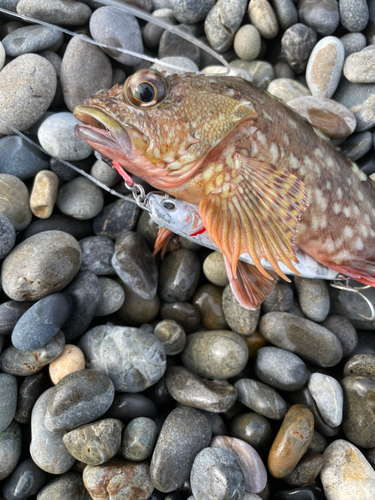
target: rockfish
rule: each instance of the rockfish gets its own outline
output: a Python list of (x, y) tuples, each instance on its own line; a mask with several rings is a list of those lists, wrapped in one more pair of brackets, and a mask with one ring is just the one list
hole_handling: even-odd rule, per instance
[[(366, 285), (375, 286), (375, 190), (373, 184), (351, 159), (346, 156), (319, 131), (277, 98), (238, 77), (212, 76), (190, 74), (166, 76), (153, 69), (143, 69), (130, 76), (122, 87), (117, 85), (108, 91), (101, 91), (74, 109), (74, 115), (85, 124), (75, 126), (75, 134), (100, 153), (151, 184), (176, 198), (198, 206), (203, 225), (209, 237), (222, 252), (231, 287), (240, 303), (246, 308), (256, 309), (273, 288), (278, 276), (289, 281), (280, 268), (279, 262), (298, 275), (293, 263), (298, 263), (296, 251), (301, 250), (322, 264)], [(168, 242), (168, 232), (164, 228), (157, 242), (159, 248)], [(242, 253), (248, 253), (255, 266), (238, 260)], [(265, 258), (274, 270), (268, 272), (260, 263)]]

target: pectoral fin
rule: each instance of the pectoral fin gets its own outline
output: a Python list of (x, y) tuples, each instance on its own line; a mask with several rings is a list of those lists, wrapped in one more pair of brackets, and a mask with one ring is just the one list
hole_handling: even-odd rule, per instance
[(170, 243), (175, 235), (174, 234), (174, 233), (167, 229), (162, 227), (160, 227), (158, 233), (157, 238), (154, 245), (154, 250), (153, 254), (156, 255), (160, 250), (161, 252), (161, 257), (164, 258), (164, 256), (168, 248), (169, 243)]

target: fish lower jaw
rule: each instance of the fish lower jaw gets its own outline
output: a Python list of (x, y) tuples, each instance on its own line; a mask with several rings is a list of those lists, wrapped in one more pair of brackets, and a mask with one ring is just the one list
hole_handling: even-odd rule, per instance
[(119, 150), (120, 148), (117, 142), (114, 138), (111, 132), (107, 130), (97, 128), (90, 125), (75, 125), (74, 130), (75, 135), (80, 139), (86, 142), (94, 143), (99, 145), (106, 146), (110, 148)]

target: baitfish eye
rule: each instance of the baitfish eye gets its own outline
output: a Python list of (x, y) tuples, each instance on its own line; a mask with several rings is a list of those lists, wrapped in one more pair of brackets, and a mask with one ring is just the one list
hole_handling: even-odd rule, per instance
[(176, 210), (176, 206), (174, 202), (168, 199), (163, 199), (161, 203), (163, 207), (164, 208), (169, 211), (173, 211)]
[(139, 108), (150, 107), (157, 105), (164, 101), (168, 92), (169, 84), (166, 78), (162, 74), (155, 70), (151, 69), (144, 69), (138, 71), (126, 80), (122, 91), (126, 101), (130, 104)]

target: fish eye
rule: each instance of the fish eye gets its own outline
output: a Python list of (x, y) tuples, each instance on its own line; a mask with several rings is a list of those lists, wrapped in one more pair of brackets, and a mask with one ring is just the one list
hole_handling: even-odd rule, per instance
[(164, 208), (169, 211), (173, 211), (176, 210), (176, 206), (174, 202), (169, 199), (163, 199), (161, 203), (163, 207)]
[(138, 108), (151, 107), (159, 104), (164, 101), (167, 95), (169, 87), (169, 84), (167, 80), (162, 74), (155, 70), (151, 69), (144, 69), (138, 71), (126, 80), (122, 91), (126, 101), (130, 104)]

